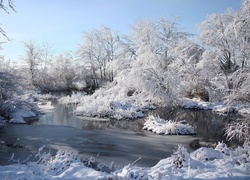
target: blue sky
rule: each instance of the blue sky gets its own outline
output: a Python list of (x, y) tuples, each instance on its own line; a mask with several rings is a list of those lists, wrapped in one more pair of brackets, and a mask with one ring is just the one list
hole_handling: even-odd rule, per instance
[[(39, 44), (45, 42), (53, 46), (57, 53), (68, 51), (74, 51), (78, 49), (79, 45), (82, 41), (82, 33), (104, 25), (115, 31), (118, 31), (122, 34), (128, 34), (130, 27), (137, 20), (146, 18), (155, 20), (161, 17), (167, 17), (172, 19), (178, 15), (180, 18), (179, 23), (183, 30), (192, 33), (199, 34), (196, 25), (205, 20), (206, 16), (212, 13), (224, 13), (228, 7), (238, 11), (240, 7), (241, 0), (15, 0), (16, 12), (11, 12), (8, 14), (0, 10), (0, 20), (1, 26), (13, 40), (2, 45), (3, 50), (0, 51), (0, 55), (5, 55), (5, 57), (17, 62), (21, 62), (20, 57), (25, 51), (23, 43), (32, 40)], [(4, 41), (3, 37), (1, 37), (0, 41)]]

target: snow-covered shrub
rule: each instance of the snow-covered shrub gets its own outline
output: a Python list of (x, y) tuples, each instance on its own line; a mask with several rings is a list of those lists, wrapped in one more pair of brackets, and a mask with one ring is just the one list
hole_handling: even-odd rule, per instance
[(46, 165), (48, 173), (52, 174), (57, 175), (61, 173), (70, 167), (71, 164), (77, 162), (81, 162), (81, 159), (80, 159), (78, 154), (75, 152), (67, 150), (58, 150), (55, 156), (50, 159), (50, 160), (46, 162)]
[(95, 93), (91, 95), (81, 95), (80, 93), (74, 94), (70, 96), (64, 97), (59, 100), (59, 103), (66, 104), (77, 104), (75, 111), (74, 109), (74, 114), (79, 116), (106, 117), (118, 119), (130, 119), (139, 118), (143, 117), (143, 112), (156, 107), (151, 102), (143, 99), (138, 96), (142, 95), (138, 93), (134, 93), (133, 96), (128, 96), (127, 94), (130, 89), (128, 86), (122, 86), (122, 84), (116, 84), (116, 82), (112, 82), (114, 83), (107, 84), (107, 86), (95, 91)]
[(249, 144), (250, 140), (250, 117), (245, 117), (247, 118), (238, 119), (235, 121), (227, 125), (226, 130), (226, 134), (228, 139), (231, 140), (235, 139), (246, 144)]
[(54, 156), (49, 152), (47, 152), (44, 150), (45, 146), (44, 146), (40, 148), (39, 148), (38, 152), (35, 156), (36, 161), (34, 162), (28, 162), (27, 165), (31, 167), (40, 166), (42, 166), (42, 171), (45, 171), (47, 174), (52, 175), (58, 175), (69, 169), (72, 164), (75, 163), (80, 162), (82, 161), (80, 157), (77, 152), (70, 150), (63, 149), (59, 149)]
[(209, 94), (207, 90), (205, 89), (206, 88), (200, 85), (196, 85), (193, 89), (188, 92), (187, 93), (187, 97), (193, 99), (191, 98), (196, 98), (200, 99), (204, 101), (209, 101)]
[(222, 142), (218, 142), (217, 147), (216, 145), (215, 150), (217, 150), (221, 152), (226, 155), (230, 155), (230, 150), (226, 144)]
[(77, 107), (74, 113), (77, 115), (90, 116), (106, 117), (118, 119), (131, 119), (143, 117), (142, 108), (142, 107), (134, 105), (129, 99), (123, 99), (125, 100), (119, 99), (112, 94), (104, 96), (103, 96), (99, 94), (97, 98), (93, 99), (93, 96), (87, 96), (83, 98), (82, 98), (80, 103)]
[(64, 97), (61, 97), (58, 101), (59, 103), (64, 104), (69, 104), (67, 105), (74, 104), (72, 105), (77, 104), (79, 104), (81, 102), (81, 98), (85, 95), (83, 93), (79, 92), (73, 92), (72, 94)]
[(250, 161), (250, 146), (246, 144), (241, 147), (242, 146), (240, 146), (235, 149), (231, 151), (230, 156), (231, 160), (234, 164), (241, 165), (247, 163), (249, 163)]
[(178, 145), (178, 149), (175, 151), (171, 157), (172, 159), (172, 164), (176, 165), (177, 168), (187, 167), (189, 165), (188, 163), (190, 159), (190, 155), (187, 151), (187, 150), (184, 146), (180, 145)]
[(153, 179), (152, 176), (149, 175), (147, 171), (142, 168), (138, 168), (134, 166), (128, 165), (122, 168), (122, 169), (115, 172), (114, 171), (113, 178), (116, 179), (121, 179), (138, 180), (144, 180)]
[[(27, 162), (30, 157), (23, 161), (15, 160), (13, 156), (11, 160), (18, 164), (13, 164), (5, 166), (0, 166), (0, 175), (1, 179), (82, 179), (130, 179), (134, 180), (139, 179), (200, 179), (235, 179), (240, 178), (245, 179), (249, 179), (250, 157), (250, 147), (247, 145), (233, 149), (229, 149), (229, 156), (219, 151), (226, 148), (223, 143), (219, 143), (217, 151), (211, 148), (202, 148), (190, 154), (186, 151), (188, 150), (182, 146), (180, 144), (172, 156), (161, 160), (154, 167), (138, 167), (134, 165), (140, 158), (133, 163), (123, 167), (122, 168), (112, 169), (112, 165), (108, 166), (102, 163), (99, 163), (93, 158), (82, 160), (76, 152), (69, 150), (59, 150), (54, 157), (49, 153), (43, 151), (44, 147), (40, 148), (35, 162)], [(21, 164), (19, 163), (26, 163), (26, 164)]]
[(196, 134), (196, 133), (192, 127), (190, 125), (181, 123), (182, 122), (177, 122), (170, 120), (165, 120), (158, 117), (152, 116), (154, 115), (149, 115), (146, 119), (146, 121), (143, 128), (144, 130), (148, 130), (154, 132), (158, 134), (175, 135), (190, 135)]

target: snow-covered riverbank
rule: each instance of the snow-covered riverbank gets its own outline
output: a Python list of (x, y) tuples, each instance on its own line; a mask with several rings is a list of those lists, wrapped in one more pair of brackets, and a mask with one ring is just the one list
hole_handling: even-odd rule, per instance
[(180, 103), (183, 108), (190, 109), (210, 110), (211, 110), (216, 113), (228, 113), (233, 112), (241, 114), (245, 114), (250, 115), (250, 103), (242, 102), (234, 102), (230, 103), (220, 102), (206, 102), (199, 100), (201, 99), (196, 99), (182, 98), (181, 100), (180, 98)]
[(112, 164), (108, 165), (95, 162), (94, 159), (83, 160), (79, 158), (77, 154), (71, 151), (67, 151), (59, 150), (55, 156), (51, 156), (49, 153), (43, 152), (41, 147), (37, 155), (38, 159), (36, 162), (30, 162), (23, 164), (15, 164), (4, 166), (0, 166), (0, 178), (3, 179), (80, 179), (250, 179), (250, 146), (239, 147), (235, 149), (229, 149), (224, 143), (219, 143), (215, 149), (209, 148), (201, 148), (190, 154), (187, 151), (183, 146), (179, 146), (178, 148), (171, 157), (159, 161), (155, 166), (148, 168), (134, 166), (133, 163), (119, 169), (112, 167)]

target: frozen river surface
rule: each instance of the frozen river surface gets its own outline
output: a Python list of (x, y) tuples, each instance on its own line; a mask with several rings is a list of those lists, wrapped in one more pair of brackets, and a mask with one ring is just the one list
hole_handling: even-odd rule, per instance
[[(111, 121), (103, 119), (100, 122), (90, 118), (77, 118), (70, 114), (72, 108), (59, 105), (56, 105), (54, 112), (48, 113), (40, 117), (40, 120), (28, 125), (9, 124), (6, 128), (0, 130), (0, 165), (10, 164), (9, 160), (13, 152), (15, 155), (15, 159), (25, 160), (31, 154), (30, 161), (37, 152), (39, 148), (45, 145), (45, 150), (54, 154), (59, 148), (68, 149), (76, 151), (86, 159), (91, 157), (95, 157), (96, 161), (103, 162), (109, 164), (113, 162), (119, 166), (130, 164), (140, 158), (135, 164), (139, 166), (150, 167), (154, 165), (161, 159), (171, 156), (179, 144), (184, 145), (190, 152), (193, 151), (189, 146), (190, 142), (198, 138), (194, 136), (167, 136), (154, 134), (154, 133), (142, 130), (144, 119), (132, 121)], [(221, 117), (214, 115), (211, 118), (209, 112), (198, 112), (165, 110), (161, 110), (158, 114), (168, 119), (191, 119), (189, 122), (203, 133), (201, 136), (212, 136), (208, 138), (213, 138), (219, 134), (221, 128), (220, 124), (225, 124), (224, 120), (229, 122), (228, 117)], [(214, 136), (212, 131), (217, 132)]]

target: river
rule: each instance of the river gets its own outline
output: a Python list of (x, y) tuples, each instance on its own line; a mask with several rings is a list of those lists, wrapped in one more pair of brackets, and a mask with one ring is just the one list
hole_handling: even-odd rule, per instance
[[(206, 139), (218, 141), (223, 139), (223, 129), (226, 123), (230, 122), (234, 115), (220, 116), (215, 114), (210, 111), (203, 111), (163, 108), (150, 113), (156, 114), (163, 118), (168, 119), (181, 120), (186, 119), (196, 130), (199, 136), (167, 136), (154, 134), (154, 133), (142, 130), (144, 120), (140, 119), (132, 121), (122, 121), (101, 119), (101, 120), (89, 118), (78, 118), (72, 115), (72, 108), (54, 103), (55, 108), (54, 112), (44, 114), (38, 120), (28, 124), (8, 124), (6, 128), (0, 129), (0, 165), (5, 165), (13, 163), (8, 161), (14, 152), (15, 159), (25, 160), (29, 155), (33, 156), (28, 160), (32, 161), (39, 148), (45, 145), (45, 151), (55, 154), (58, 149), (67, 149), (72, 150), (80, 154), (83, 158), (87, 159), (93, 156), (99, 162), (103, 162), (110, 165), (113, 161), (119, 167), (136, 162), (136, 165), (143, 167), (150, 167), (154, 165), (161, 159), (171, 156), (179, 144), (184, 145), (190, 153), (194, 150), (188, 145), (193, 141), (202, 137)], [(135, 161), (139, 158), (141, 160)]]

